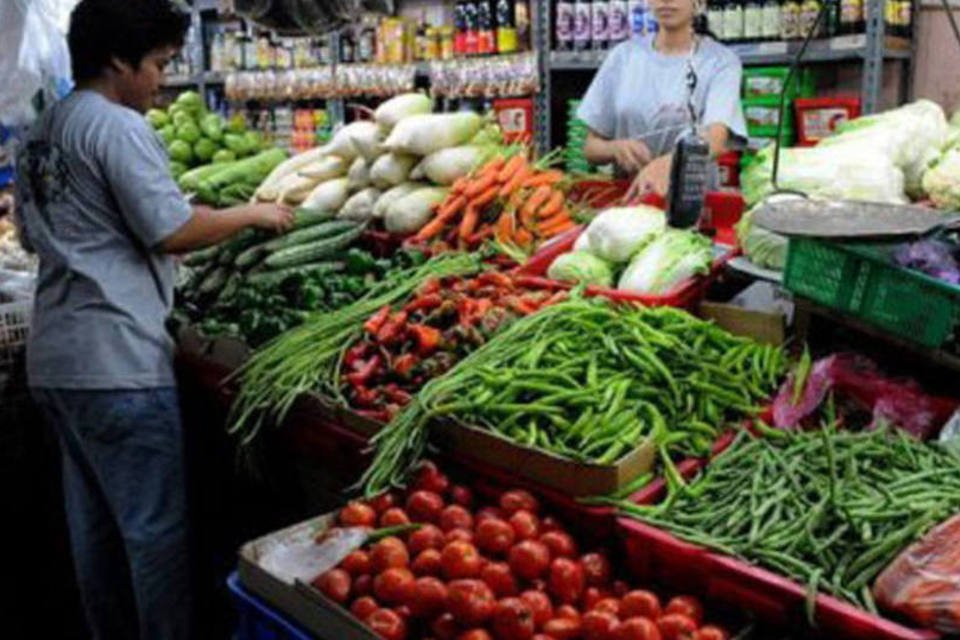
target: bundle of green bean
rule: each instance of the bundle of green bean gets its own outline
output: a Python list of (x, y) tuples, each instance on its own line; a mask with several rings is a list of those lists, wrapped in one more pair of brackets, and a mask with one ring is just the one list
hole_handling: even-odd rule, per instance
[(763, 428), (764, 438), (741, 433), (730, 449), (711, 463), (704, 475), (688, 487), (674, 486), (669, 498), (659, 506), (638, 506), (627, 502), (619, 503), (623, 513), (675, 533), (680, 538), (755, 562), (808, 584), (808, 614), (812, 620), (814, 596), (819, 588), (875, 612), (870, 590), (871, 582), (906, 546), (936, 524), (960, 510), (960, 456), (934, 445), (923, 443), (900, 431), (849, 432), (827, 426), (817, 432), (787, 433)]
[(352, 304), (332, 312), (315, 312), (303, 324), (279, 336), (255, 353), (246, 364), (233, 375), (240, 380), (239, 394), (231, 410), (229, 433), (241, 436), (244, 443), (252, 441), (266, 422), (280, 423), (299, 396), (308, 392), (324, 390), (335, 396), (339, 392), (334, 382), (344, 350), (361, 336), (363, 323), (378, 309), (403, 299), (428, 279), (472, 274), (479, 271), (482, 261), (477, 254), (441, 254), (418, 267), (391, 272), (364, 296)]
[(377, 457), (363, 480), (371, 494), (402, 481), (405, 470), (421, 455), (428, 418), (447, 417), (492, 431), (518, 442), (581, 461), (606, 464), (615, 462), (649, 435), (668, 453), (705, 455), (728, 417), (753, 413), (758, 399), (769, 398), (786, 366), (782, 351), (738, 337), (677, 309), (614, 305), (599, 299), (573, 298), (522, 319), (420, 391), (419, 398), (377, 437)]

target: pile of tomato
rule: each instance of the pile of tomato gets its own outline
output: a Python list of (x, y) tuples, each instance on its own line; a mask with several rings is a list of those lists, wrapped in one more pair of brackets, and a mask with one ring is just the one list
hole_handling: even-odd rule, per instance
[(327, 598), (346, 608), (384, 640), (428, 639), (435, 640), (727, 640), (728, 633), (716, 625), (703, 625), (704, 610), (693, 597), (679, 596), (665, 602), (652, 591), (636, 589), (614, 575), (609, 557), (603, 548), (583, 553), (574, 537), (553, 517), (543, 511), (536, 497), (524, 490), (511, 490), (500, 494), (495, 504), (479, 507), (470, 488), (453, 483), (431, 463), (425, 463), (407, 493), (385, 493), (369, 501), (348, 503), (339, 514), (340, 525), (380, 528), (414, 524), (406, 534), (385, 537), (348, 555), (338, 567), (316, 578), (313, 583)]

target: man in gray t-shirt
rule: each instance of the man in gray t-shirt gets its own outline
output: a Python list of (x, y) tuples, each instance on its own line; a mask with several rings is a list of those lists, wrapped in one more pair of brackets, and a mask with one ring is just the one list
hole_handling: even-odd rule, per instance
[(69, 40), (76, 90), (43, 114), (24, 141), (17, 159), (18, 214), (26, 246), (39, 255), (39, 275), (27, 355), (28, 385), (59, 438), (63, 460), (64, 492), (76, 571), (91, 635), (96, 638), (188, 638), (191, 630), (182, 434), (172, 361), (172, 343), (163, 326), (172, 306), (174, 267), (172, 255), (216, 243), (249, 226), (281, 231), (290, 226), (291, 213), (273, 205), (247, 206), (218, 211), (190, 206), (174, 182), (163, 145), (142, 116), (157, 94), (165, 65), (181, 45), (189, 19), (166, 0), (81, 0), (71, 16)]

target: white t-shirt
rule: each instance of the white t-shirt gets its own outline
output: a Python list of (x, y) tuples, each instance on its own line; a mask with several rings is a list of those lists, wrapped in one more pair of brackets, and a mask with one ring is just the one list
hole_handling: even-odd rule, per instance
[[(687, 104), (687, 55), (666, 55), (654, 49), (652, 35), (623, 42), (610, 51), (587, 91), (579, 107), (578, 116), (595, 132), (608, 139), (636, 138), (646, 143), (655, 157), (672, 152), (678, 137), (691, 129)], [(742, 65), (737, 55), (710, 37), (701, 37), (693, 58), (693, 66), (698, 79), (693, 102), (698, 113), (699, 125), (724, 124), (732, 134), (732, 147), (746, 139), (747, 131), (740, 103)]]

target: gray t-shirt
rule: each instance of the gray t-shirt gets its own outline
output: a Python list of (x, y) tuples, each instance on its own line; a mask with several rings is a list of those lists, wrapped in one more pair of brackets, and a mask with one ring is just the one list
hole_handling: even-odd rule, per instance
[(40, 262), (37, 290), (27, 352), (28, 383), (34, 387), (76, 389), (139, 389), (174, 385), (172, 343), (163, 326), (173, 304), (174, 260), (158, 250), (158, 245), (190, 219), (191, 208), (172, 179), (163, 145), (141, 115), (92, 91), (75, 91), (44, 113), (23, 142), (17, 161), (17, 192), (25, 243), (38, 253)]
[[(652, 35), (623, 42), (611, 50), (594, 78), (579, 107), (578, 116), (599, 135), (611, 139), (637, 138), (646, 143), (655, 157), (672, 152), (678, 137), (691, 129), (687, 102), (687, 55), (666, 55), (654, 49)], [(746, 127), (740, 103), (742, 65), (736, 54), (711, 38), (702, 36), (693, 57), (693, 67), (698, 78), (693, 100), (701, 125), (725, 124), (735, 139), (746, 139)]]

